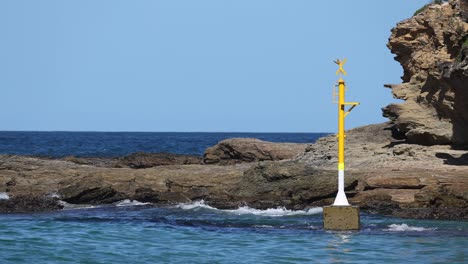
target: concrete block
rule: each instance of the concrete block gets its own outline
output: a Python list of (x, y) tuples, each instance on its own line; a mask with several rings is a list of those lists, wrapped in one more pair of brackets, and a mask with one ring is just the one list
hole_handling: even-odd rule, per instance
[(325, 206), (323, 209), (323, 217), (324, 229), (329, 230), (360, 230), (360, 218), (359, 207), (355, 206)]

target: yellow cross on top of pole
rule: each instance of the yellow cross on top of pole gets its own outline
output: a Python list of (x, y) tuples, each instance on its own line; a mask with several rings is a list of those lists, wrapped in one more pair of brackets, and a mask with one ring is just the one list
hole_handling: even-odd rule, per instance
[(343, 75), (347, 75), (346, 71), (343, 69), (343, 65), (346, 63), (347, 59), (346, 58), (342, 61), (339, 60), (341, 59), (336, 59), (338, 60), (334, 61), (337, 65), (338, 63), (339, 68), (336, 72), (336, 75), (343, 74)]

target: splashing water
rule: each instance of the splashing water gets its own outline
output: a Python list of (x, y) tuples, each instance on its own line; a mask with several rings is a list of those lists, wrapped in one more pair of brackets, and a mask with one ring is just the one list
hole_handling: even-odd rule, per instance
[(417, 232), (433, 230), (437, 229), (435, 228), (430, 228), (418, 227), (410, 226), (404, 223), (402, 224), (393, 224), (389, 225), (387, 230), (390, 231), (396, 232), (409, 231), (419, 231)]
[(144, 202), (140, 202), (136, 200), (135, 200), (126, 199), (121, 201), (114, 204), (118, 207), (129, 206), (138, 206), (149, 205), (152, 203)]
[(9, 193), (4, 192), (0, 192), (0, 200), (9, 200), (10, 198), (8, 194)]
[(322, 213), (323, 209), (320, 207), (312, 208), (305, 210), (289, 210), (284, 207), (270, 208), (263, 210), (253, 208), (246, 206), (239, 207), (238, 209), (223, 210), (212, 207), (206, 204), (204, 200), (196, 201), (190, 203), (182, 203), (175, 206), (185, 210), (194, 210), (202, 208), (212, 210), (218, 210), (218, 211), (230, 213), (238, 215), (244, 215), (248, 214), (262, 216), (279, 217), (283, 216), (306, 215), (312, 215)]

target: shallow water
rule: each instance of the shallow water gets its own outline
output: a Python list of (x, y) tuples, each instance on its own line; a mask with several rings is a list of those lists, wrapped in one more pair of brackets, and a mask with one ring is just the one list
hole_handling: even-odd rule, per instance
[(224, 263), (294, 263), (298, 262), (315, 263), (417, 263), (466, 263), (467, 251), (468, 222), (407, 220), (362, 214), (362, 230), (355, 232), (333, 232), (323, 230), (321, 208), (314, 208), (302, 211), (291, 211), (280, 208), (259, 210), (243, 207), (236, 210), (218, 210), (199, 202), (167, 207), (156, 207), (126, 200), (114, 205), (99, 207), (75, 208), (69, 205), (68, 209), (49, 213), (0, 215), (0, 263)]

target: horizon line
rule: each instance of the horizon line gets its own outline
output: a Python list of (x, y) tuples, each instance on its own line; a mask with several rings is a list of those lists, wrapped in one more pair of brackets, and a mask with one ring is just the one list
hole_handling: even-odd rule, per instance
[(0, 132), (68, 132), (75, 133), (79, 132), (100, 133), (265, 133), (263, 134), (272, 133), (280, 133), (285, 134), (289, 133), (304, 134), (314, 133), (321, 134), (331, 134), (334, 132), (265, 132), (259, 131), (261, 132), (243, 131), (111, 131), (89, 130), (74, 130), (76, 131), (70, 130), (0, 130)]

